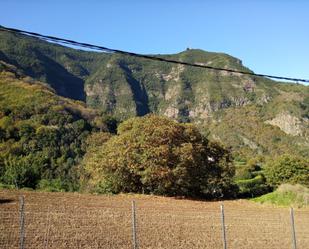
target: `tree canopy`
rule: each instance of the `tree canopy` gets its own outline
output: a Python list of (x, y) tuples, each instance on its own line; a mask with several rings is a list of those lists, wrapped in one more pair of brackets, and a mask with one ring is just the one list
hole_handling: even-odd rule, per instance
[(218, 144), (209, 142), (198, 130), (193, 124), (182, 124), (165, 117), (153, 115), (148, 115), (143, 117), (132, 118), (119, 125), (117, 134), (95, 149), (91, 150), (86, 154), (84, 162), (85, 166), (85, 171), (89, 176), (89, 183), (96, 191), (117, 193), (122, 192), (150, 193), (174, 196), (176, 195), (202, 197), (221, 197), (230, 195), (233, 190), (232, 178), (235, 171), (229, 152)]
[(304, 158), (294, 156), (286, 154), (272, 160), (268, 162), (265, 166), (265, 173), (268, 181), (272, 186), (276, 187), (280, 185), (285, 183), (296, 184), (301, 184), (309, 187), (309, 160)]

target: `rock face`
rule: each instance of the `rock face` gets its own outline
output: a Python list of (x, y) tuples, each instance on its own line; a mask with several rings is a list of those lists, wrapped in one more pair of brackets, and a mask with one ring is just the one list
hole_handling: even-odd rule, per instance
[[(152, 112), (168, 116), (183, 121), (191, 121), (204, 119), (210, 117), (212, 112), (229, 107), (246, 105), (259, 102), (263, 103), (265, 99), (270, 99), (271, 95), (263, 83), (263, 79), (246, 76), (239, 74), (188, 67), (181, 65), (171, 64), (112, 54), (93, 53), (76, 50), (59, 46), (25, 36), (18, 36), (1, 32), (0, 37), (0, 47), (1, 51), (0, 58), (22, 70), (24, 74), (47, 83), (60, 95), (71, 98), (84, 101), (91, 107), (99, 109), (104, 113), (108, 113), (122, 119), (132, 116), (145, 114)], [(181, 53), (170, 55), (156, 55), (158, 56), (176, 60), (196, 63), (202, 65), (247, 71), (240, 60), (225, 54), (213, 53), (195, 49), (190, 49)], [(23, 46), (17, 47), (22, 39)]]
[(302, 135), (303, 131), (303, 127), (302, 123), (300, 119), (286, 112), (285, 113), (281, 113), (279, 114), (273, 119), (264, 122), (278, 127), (287, 134), (295, 136), (299, 136)]
[(174, 107), (169, 106), (165, 111), (163, 114), (164, 115), (168, 117), (173, 119), (177, 119), (178, 117), (179, 111), (180, 110)]
[[(81, 51), (52, 44), (32, 38), (0, 32), (0, 60), (9, 65), (13, 66), (18, 73), (46, 83), (59, 95), (86, 102), (87, 106), (97, 109), (101, 115), (112, 115), (121, 121), (134, 116), (142, 116), (148, 113), (154, 113), (167, 116), (181, 122), (194, 122), (210, 136), (234, 148), (241, 149), (245, 147), (257, 152), (274, 151), (279, 154), (296, 143), (294, 151), (306, 151), (309, 141), (309, 87), (293, 84), (280, 83), (264, 78), (223, 71), (217, 71), (155, 61), (121, 55)], [(226, 54), (208, 52), (196, 49), (190, 49), (176, 54), (155, 56), (181, 61), (221, 68), (252, 72), (244, 66), (240, 60)]]

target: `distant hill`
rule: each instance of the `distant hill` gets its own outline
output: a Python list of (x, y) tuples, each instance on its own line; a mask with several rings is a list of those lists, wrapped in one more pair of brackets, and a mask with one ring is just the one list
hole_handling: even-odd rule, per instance
[[(112, 54), (81, 51), (49, 43), (33, 38), (4, 32), (0, 32), (0, 60), (4, 63), (14, 66), (19, 73), (45, 83), (59, 95), (68, 98), (84, 101), (88, 107), (94, 108), (102, 114), (112, 115), (121, 121), (133, 116), (140, 116), (151, 112), (167, 116), (182, 122), (193, 122), (198, 125), (203, 133), (213, 140), (218, 140), (227, 146), (231, 147), (237, 158), (248, 158), (259, 155), (272, 156), (288, 153), (309, 156), (309, 87), (297, 84), (282, 83), (259, 77), (189, 67)], [(158, 56), (217, 67), (249, 71), (239, 59), (225, 54), (208, 52), (196, 49), (189, 49), (178, 54)]]

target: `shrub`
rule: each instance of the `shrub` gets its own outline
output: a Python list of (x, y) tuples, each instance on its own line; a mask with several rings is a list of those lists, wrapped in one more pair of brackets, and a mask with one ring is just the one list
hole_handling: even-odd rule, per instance
[(308, 206), (309, 202), (309, 189), (301, 185), (296, 185), (284, 184), (279, 186), (277, 190), (273, 192), (254, 199), (254, 201), (263, 203), (267, 203), (279, 205), (284, 206), (295, 206), (299, 207)]
[(52, 180), (44, 179), (40, 180), (37, 186), (38, 189), (41, 190), (49, 192), (62, 192), (66, 191), (66, 189), (64, 185), (63, 187), (63, 182), (59, 178), (57, 179), (50, 179)]
[(308, 187), (309, 185), (309, 160), (304, 158), (297, 157), (289, 155), (284, 155), (268, 162), (265, 167), (265, 173), (267, 180), (272, 186), (276, 187), (283, 183), (298, 184), (302, 184)]
[(10, 185), (14, 185), (16, 188), (20, 188), (27, 187), (34, 188), (39, 177), (39, 174), (37, 168), (31, 163), (33, 162), (32, 158), (28, 157), (17, 157), (9, 156), (4, 162), (4, 167), (3, 182)]

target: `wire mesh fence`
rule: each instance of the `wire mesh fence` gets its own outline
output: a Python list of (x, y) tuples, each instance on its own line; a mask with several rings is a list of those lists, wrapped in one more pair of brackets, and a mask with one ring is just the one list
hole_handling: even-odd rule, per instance
[(79, 200), (80, 196), (56, 198), (51, 202), (46, 197), (33, 199), (32, 195), (23, 199), (15, 198), (13, 202), (7, 203), (0, 203), (0, 249), (29, 249), (41, 248), (45, 249), (96, 248), (118, 248), (123, 249), (132, 248), (136, 249), (151, 248), (218, 248), (232, 249), (251, 248), (277, 248), (284, 249), (309, 248), (309, 210), (303, 209), (293, 210), (292, 214), (288, 208), (252, 208), (237, 206), (229, 203), (223, 207), (218, 203), (205, 204), (193, 201), (185, 203), (175, 200), (170, 203), (150, 200), (137, 199), (133, 204), (129, 198), (120, 199), (104, 197), (101, 203), (99, 196), (94, 202), (91, 198)]

